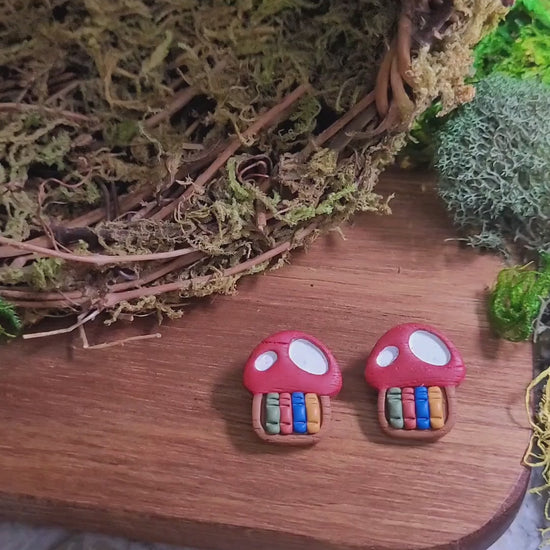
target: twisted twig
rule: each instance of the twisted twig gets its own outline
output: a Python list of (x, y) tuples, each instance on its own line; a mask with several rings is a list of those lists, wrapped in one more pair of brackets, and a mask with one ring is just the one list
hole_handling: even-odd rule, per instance
[(399, 73), (405, 82), (412, 86), (413, 84), (410, 74), (413, 25), (412, 19), (414, 11), (414, 4), (413, 0), (403, 0), (403, 5), (401, 15), (399, 19), (396, 46), (397, 69)]
[(79, 263), (85, 263), (99, 266), (124, 263), (131, 263), (158, 260), (168, 259), (185, 255), (197, 251), (192, 248), (187, 248), (157, 253), (134, 255), (103, 255), (99, 254), (87, 255), (80, 255), (49, 249), (31, 244), (26, 242), (20, 242), (1, 236), (0, 237), (0, 243), (24, 250), (45, 257), (53, 257)]
[[(235, 266), (212, 274), (189, 277), (190, 270), (185, 271), (187, 278), (172, 280), (167, 276), (209, 258), (207, 253), (189, 248), (154, 254), (115, 256), (102, 254), (80, 255), (53, 249), (62, 236), (71, 239), (84, 230), (95, 236), (92, 226), (105, 218), (118, 217), (119, 213), (128, 215), (125, 219), (165, 220), (175, 213), (183, 213), (192, 197), (202, 194), (217, 173), (244, 144), (249, 145), (263, 129), (275, 125), (292, 105), (312, 89), (308, 84), (299, 87), (276, 106), (259, 116), (254, 124), (239, 136), (221, 140), (196, 160), (185, 164), (177, 171), (173, 170), (163, 183), (158, 182), (120, 198), (120, 212), (111, 211), (111, 205), (117, 206), (114, 190), (104, 189), (106, 208), (99, 208), (52, 230), (50, 238), (46, 235), (21, 243), (0, 236), (0, 258), (23, 256), (22, 263), (39, 255), (99, 266), (155, 260), (160, 263), (149, 266), (149, 271), (132, 273), (132, 280), (121, 281), (121, 274), (101, 289), (62, 292), (35, 292), (28, 288), (0, 289), (0, 294), (12, 300), (16, 305), (41, 310), (81, 308), (84, 320), (90, 316), (89, 311), (105, 311), (121, 303), (172, 292), (181, 292), (225, 278), (238, 276), (290, 250), (295, 241), (284, 236), (285, 242), (274, 243), (266, 238), (270, 249)], [(373, 139), (386, 133), (400, 130), (410, 119), (415, 107), (411, 89), (414, 85), (411, 67), (412, 51), (422, 43), (423, 33), (430, 32), (435, 36), (449, 23), (448, 4), (452, 0), (403, 0), (396, 36), (389, 45), (380, 65), (374, 90), (368, 93), (342, 117), (322, 132), (302, 151), (304, 158), (316, 148), (326, 146), (342, 152), (353, 139), (362, 138)], [(264, 193), (271, 184), (271, 160), (252, 157), (253, 161), (238, 167), (237, 176), (241, 182), (254, 181)], [(199, 93), (190, 86), (174, 95), (167, 107), (143, 121), (144, 129), (153, 128), (177, 113)], [(58, 114), (76, 122), (93, 122), (92, 117), (55, 109), (16, 103), (0, 103), (0, 109), (39, 109)], [(266, 213), (263, 206), (256, 202), (256, 226), (270, 236), (274, 226), (271, 213)], [(316, 230), (316, 221), (295, 232), (297, 243)], [(61, 88), (57, 94), (68, 92), (66, 88), (77, 84), (61, 80), (55, 84)], [(201, 124), (201, 120), (189, 124), (185, 132), (190, 137)], [(191, 177), (189, 185), (181, 185), (187, 177)]]
[[(97, 208), (66, 223), (63, 227), (66, 229), (87, 227), (92, 226), (105, 218), (105, 208)], [(144, 188), (119, 198), (119, 208), (122, 213), (130, 211), (141, 203), (141, 202), (151, 194), (151, 187), (144, 187)], [(27, 254), (27, 250), (19, 246), (10, 245), (0, 246), (0, 259), (15, 257)], [(52, 245), (47, 236), (41, 236), (24, 242), (27, 244), (45, 248)]]
[(166, 120), (183, 108), (186, 105), (197, 95), (198, 91), (193, 87), (188, 87), (176, 94), (170, 104), (163, 110), (150, 117), (143, 123), (145, 128), (149, 129), (154, 127)]
[[(164, 207), (158, 212), (151, 216), (151, 219), (157, 220), (161, 220), (165, 219), (177, 209), (182, 204), (190, 199), (193, 194), (200, 192), (216, 173), (238, 150), (242, 145), (241, 139), (237, 138), (233, 139), (223, 152), (214, 161), (195, 181), (193, 186), (187, 189), (181, 197)], [(308, 84), (303, 84), (297, 88), (282, 101), (277, 105), (259, 117), (257, 121), (242, 134), (242, 140), (248, 140), (253, 138), (264, 128), (272, 124), (288, 109), (305, 94), (311, 91), (312, 87)]]
[(395, 52), (395, 43), (393, 42), (385, 55), (377, 75), (375, 90), (376, 106), (380, 117), (385, 117), (389, 109), (389, 96), (388, 98), (391, 66)]
[[(257, 256), (232, 267), (215, 274), (200, 276), (159, 285), (145, 286), (132, 290), (127, 290), (115, 292), (109, 292), (101, 298), (97, 297), (93, 298), (82, 295), (71, 300), (45, 300), (39, 299), (35, 300), (21, 300), (15, 299), (11, 300), (15, 306), (37, 309), (67, 308), (75, 305), (94, 304), (94, 308), (100, 311), (111, 308), (120, 303), (150, 296), (155, 296), (171, 292), (178, 292), (199, 285), (204, 285), (215, 280), (241, 275), (259, 265), (289, 251), (292, 247), (294, 239), (284, 242)], [(300, 241), (318, 229), (315, 223), (296, 233), (295, 240)], [(34, 295), (41, 298), (41, 292)], [(0, 294), (6, 295), (4, 291), (0, 290)]]
[(61, 116), (72, 121), (77, 122), (97, 123), (98, 119), (95, 117), (85, 115), (66, 110), (47, 107), (37, 104), (38, 105), (16, 102), (8, 102), (4, 103), (0, 103), (0, 111), (10, 112), (11, 111), (17, 112), (28, 111), (36, 111)]

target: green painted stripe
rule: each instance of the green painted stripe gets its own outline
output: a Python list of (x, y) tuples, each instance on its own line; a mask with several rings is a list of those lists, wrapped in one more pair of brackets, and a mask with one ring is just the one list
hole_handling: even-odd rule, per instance
[(386, 398), (387, 414), (390, 425), (396, 429), (404, 429), (404, 423), (402, 401), (402, 393), (400, 388), (391, 388), (387, 391)]
[(278, 393), (268, 393), (265, 400), (265, 431), (269, 434), (274, 435), (280, 433), (280, 418), (279, 395)]

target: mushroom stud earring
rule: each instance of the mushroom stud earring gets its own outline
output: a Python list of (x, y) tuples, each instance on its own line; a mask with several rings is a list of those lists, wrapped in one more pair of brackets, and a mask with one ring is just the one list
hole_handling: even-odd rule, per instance
[(393, 437), (427, 441), (439, 439), (450, 431), (455, 421), (456, 411), (455, 389), (465, 377), (465, 365), (458, 351), (449, 339), (433, 327), (417, 324), (403, 324), (393, 328), (381, 337), (368, 357), (365, 373), (366, 382), (378, 390), (378, 420), (384, 432)]
[(341, 373), (338, 364), (329, 349), (317, 339), (312, 336), (296, 331), (288, 331), (275, 334), (262, 341), (252, 352), (245, 366), (244, 375), (244, 385), (253, 394), (252, 413), (252, 422), (254, 430), (261, 439), (269, 442), (296, 445), (309, 445), (317, 443), (329, 424), (331, 413), (330, 399), (340, 391), (342, 383)]

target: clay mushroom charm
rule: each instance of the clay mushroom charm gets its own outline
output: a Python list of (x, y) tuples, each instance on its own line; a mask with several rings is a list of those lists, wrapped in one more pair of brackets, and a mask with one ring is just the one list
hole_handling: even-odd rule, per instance
[(246, 364), (244, 372), (244, 385), (253, 394), (252, 415), (253, 428), (260, 438), (269, 442), (297, 445), (310, 445), (318, 442), (329, 422), (331, 414), (330, 397), (334, 396), (340, 391), (342, 383), (341, 373), (338, 364), (329, 349), (317, 339), (312, 336), (296, 331), (288, 331), (275, 334), (262, 341), (253, 351)]
[(397, 326), (385, 333), (376, 344), (367, 361), (365, 375), (367, 383), (378, 390), (378, 417), (381, 427), (389, 435), (397, 438), (433, 441), (440, 438), (450, 431), (455, 421), (455, 411), (456, 405), (455, 388), (465, 377), (465, 365), (458, 351), (449, 339), (433, 327), (411, 323)]

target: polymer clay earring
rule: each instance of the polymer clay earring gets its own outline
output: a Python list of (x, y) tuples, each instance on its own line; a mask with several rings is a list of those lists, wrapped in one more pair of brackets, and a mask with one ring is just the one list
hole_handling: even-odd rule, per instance
[(257, 435), (264, 441), (292, 445), (309, 445), (317, 443), (327, 429), (331, 416), (331, 406), (330, 399), (340, 391), (342, 384), (341, 372), (337, 363), (329, 349), (315, 337), (296, 331), (286, 331), (272, 335), (261, 342), (252, 352), (245, 366), (244, 373), (244, 385), (253, 394), (252, 413), (252, 425)]
[(435, 328), (423, 324), (410, 323), (397, 326), (385, 333), (376, 344), (367, 360), (365, 375), (367, 383), (378, 390), (378, 420), (384, 432), (393, 437), (405, 439), (432, 441), (440, 438), (449, 432), (455, 423), (456, 413), (456, 396), (455, 389), (465, 377), (465, 365), (459, 352), (449, 339)]

